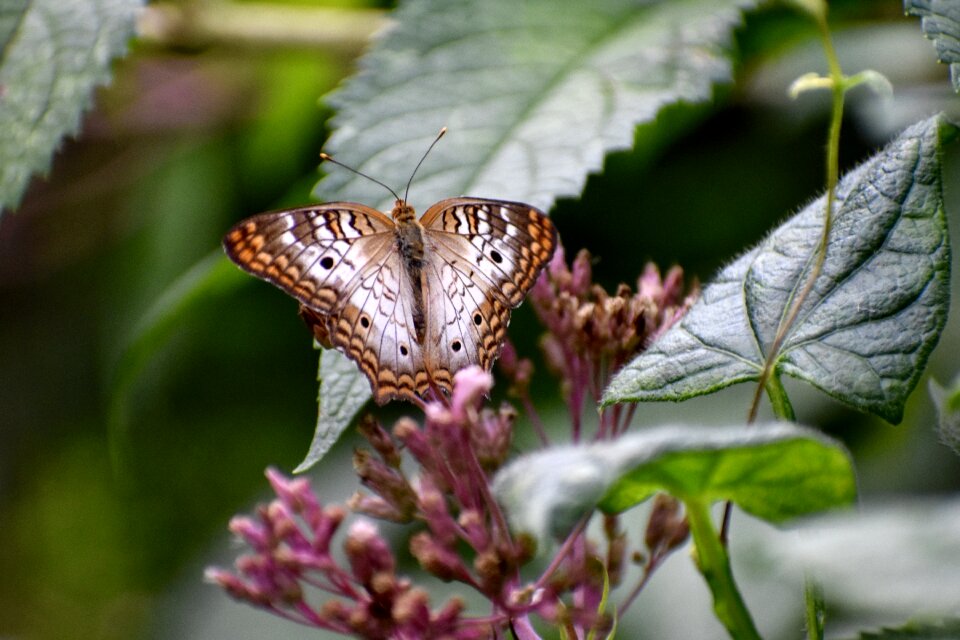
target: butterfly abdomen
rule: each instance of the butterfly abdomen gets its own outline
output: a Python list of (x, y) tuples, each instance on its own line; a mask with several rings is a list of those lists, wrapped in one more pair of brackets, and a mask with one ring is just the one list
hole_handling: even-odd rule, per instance
[[(426, 332), (426, 316), (423, 291), (424, 240), (423, 233), (423, 228), (412, 216), (408, 219), (393, 214), (398, 221), (396, 229), (396, 241), (403, 265), (413, 289), (413, 299), (411, 303), (412, 317), (417, 341), (423, 345)], [(408, 207), (412, 215), (413, 210)]]

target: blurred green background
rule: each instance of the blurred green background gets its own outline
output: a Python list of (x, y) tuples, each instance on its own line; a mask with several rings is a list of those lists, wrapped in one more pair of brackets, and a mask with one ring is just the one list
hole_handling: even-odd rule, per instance
[[(305, 456), (316, 416), (316, 355), (293, 302), (272, 288), (240, 275), (173, 318), (168, 340), (147, 345), (133, 377), (123, 373), (124, 354), (141, 321), (168, 287), (200, 261), (219, 255), (220, 236), (233, 222), (260, 211), (309, 201), (331, 113), (317, 100), (351, 72), (370, 30), (383, 24), (385, 5), (331, 1), (362, 25), (334, 39), (292, 42), (264, 39), (220, 40), (202, 32), (171, 32), (137, 40), (129, 56), (116, 64), (114, 84), (99, 91), (79, 137), (64, 144), (47, 179), (35, 179), (20, 209), (0, 222), (0, 638), (259, 637), (270, 632), (317, 637), (281, 623), (268, 632), (244, 626), (252, 617), (238, 605), (214, 616), (199, 604), (227, 599), (201, 581), (204, 564), (231, 562), (225, 523), (264, 492), (263, 468), (272, 464), (289, 471)], [(805, 21), (784, 9), (768, 8), (750, 17), (739, 41), (738, 83), (720, 91), (715, 105), (671, 108), (636, 136), (659, 149), (652, 160), (618, 152), (607, 159), (604, 175), (592, 177), (582, 199), (559, 202), (553, 213), (569, 253), (586, 246), (598, 257), (596, 276), (607, 286), (634, 280), (646, 260), (679, 265), (702, 280), (822, 190), (826, 102), (813, 95), (791, 103), (784, 95), (790, 80), (821, 63), (821, 54)], [(855, 93), (848, 110), (841, 160), (845, 168), (859, 162), (900, 128), (934, 111), (957, 104), (931, 47), (897, 2), (833, 3), (837, 42), (848, 73), (870, 66), (889, 75), (897, 94), (891, 103)], [(947, 494), (960, 485), (960, 464), (933, 436), (933, 410), (922, 383), (899, 427), (856, 413), (798, 385), (789, 386), (801, 421), (822, 427), (846, 440), (855, 453), (864, 496)], [(743, 393), (734, 391), (678, 406), (641, 407), (636, 421), (741, 419), (747, 411)], [(324, 498), (342, 501), (354, 488), (347, 455), (354, 442), (350, 435), (334, 449), (334, 461), (311, 472)], [(946, 384), (956, 374), (960, 332), (952, 316), (928, 372)], [(960, 209), (960, 164), (953, 148), (946, 159), (945, 189), (952, 226)], [(536, 330), (528, 309), (519, 310), (512, 328), (531, 345)], [(190, 619), (183, 614), (194, 596), (197, 604)]]

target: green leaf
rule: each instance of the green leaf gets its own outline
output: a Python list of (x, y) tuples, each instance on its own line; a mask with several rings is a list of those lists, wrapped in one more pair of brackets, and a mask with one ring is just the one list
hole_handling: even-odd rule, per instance
[[(835, 215), (824, 268), (776, 356), (775, 370), (805, 380), (843, 402), (896, 423), (901, 419), (905, 400), (915, 386), (945, 323), (949, 292), (949, 249), (941, 187), (940, 146), (956, 129), (938, 115), (909, 128), (872, 159), (850, 172), (838, 185)], [(626, 401), (681, 400), (715, 391), (738, 382), (757, 380), (782, 318), (806, 279), (822, 230), (825, 197), (820, 198), (773, 232), (764, 242), (732, 262), (708, 285), (689, 313), (614, 378), (604, 394), (603, 405)]]
[(137, 324), (128, 338), (113, 371), (108, 416), (111, 453), (115, 466), (120, 463), (120, 453), (125, 443), (129, 398), (136, 380), (159, 348), (169, 340), (170, 336), (192, 309), (201, 304), (208, 304), (234, 290), (248, 281), (247, 277), (232, 264), (219, 249), (197, 263), (178, 278), (160, 295)]
[(778, 523), (794, 517), (850, 503), (857, 494), (851, 459), (840, 444), (811, 430), (786, 423), (718, 428), (663, 427), (626, 436), (616, 441), (556, 448), (519, 458), (496, 476), (494, 489), (515, 527), (544, 538), (548, 535), (563, 537), (582, 517), (596, 507), (608, 513), (620, 513), (640, 503), (658, 491), (665, 491), (683, 501), (694, 500), (703, 504), (728, 499), (759, 518)]
[(921, 28), (927, 38), (934, 42), (939, 60), (944, 63), (949, 64), (954, 91), (960, 92), (960, 4), (953, 0), (904, 0), (906, 14), (921, 17)]
[(24, 15), (29, 4), (29, 0), (6, 0), (0, 7), (0, 50), (5, 50), (14, 34), (21, 23)]
[[(443, 125), (450, 128), (446, 139), (434, 150), (418, 176), (412, 191), (417, 207), (458, 194), (520, 200), (547, 210), (557, 197), (579, 195), (588, 173), (600, 170), (606, 152), (632, 147), (636, 124), (652, 122), (663, 107), (682, 102), (693, 103), (709, 101), (715, 84), (731, 80), (730, 44), (733, 30), (741, 23), (741, 9), (753, 7), (754, 0), (598, 0), (590, 3), (576, 0), (427, 0), (403, 3), (393, 15), (394, 26), (361, 61), (361, 71), (327, 100), (338, 111), (327, 150), (339, 159), (401, 191), (422, 152)], [(322, 199), (348, 199), (388, 209), (391, 200), (381, 187), (345, 171), (332, 170), (314, 192)]]
[(960, 640), (960, 619), (948, 619), (941, 623), (925, 622), (913, 622), (899, 628), (887, 628), (874, 632), (865, 631), (858, 636), (858, 640)]
[(942, 442), (948, 446), (960, 456), (960, 378), (955, 379), (950, 389), (945, 389), (932, 378), (928, 382), (928, 389), (938, 412), (938, 434)]
[(0, 70), (0, 166), (0, 211), (17, 206), (32, 174), (48, 170), (51, 157), (63, 136), (73, 134), (78, 130), (82, 113), (90, 105), (93, 88), (109, 81), (111, 60), (125, 52), (128, 38), (132, 35), (136, 15), (142, 4), (141, 0), (78, 0), (67, 2), (60, 0), (6, 1), (0, 12), (0, 37), (4, 37)]
[(314, 437), (307, 455), (303, 461), (295, 468), (294, 473), (304, 472), (322, 459), (326, 453), (352, 421), (353, 417), (372, 396), (368, 381), (359, 371), (355, 363), (336, 350), (329, 349), (321, 351), (318, 374), (318, 379), (321, 383), (318, 396), (319, 412)]

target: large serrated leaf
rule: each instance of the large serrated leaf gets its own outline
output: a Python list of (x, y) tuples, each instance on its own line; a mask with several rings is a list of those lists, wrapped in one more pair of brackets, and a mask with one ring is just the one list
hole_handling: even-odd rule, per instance
[(352, 420), (361, 407), (369, 401), (372, 395), (368, 381), (358, 370), (356, 364), (340, 352), (330, 349), (321, 352), (318, 374), (318, 379), (321, 384), (318, 396), (319, 411), (314, 437), (306, 457), (293, 472), (298, 473), (306, 471), (323, 458)]
[[(548, 210), (557, 197), (579, 195), (588, 173), (599, 170), (606, 152), (631, 147), (636, 124), (652, 121), (663, 107), (680, 102), (703, 102), (711, 97), (714, 84), (731, 80), (729, 52), (732, 31), (741, 21), (741, 9), (754, 6), (752, 0), (602, 0), (591, 2), (572, 0), (427, 0), (403, 3), (394, 15), (395, 25), (361, 62), (361, 72), (328, 99), (338, 111), (327, 149), (341, 160), (399, 189), (405, 184), (417, 160), (441, 126), (449, 126), (448, 136), (426, 162), (411, 192), (415, 207), (460, 194), (523, 201)], [(320, 199), (349, 199), (386, 208), (391, 202), (381, 187), (344, 171), (333, 171), (315, 190)]]
[(960, 92), (960, 4), (954, 0), (905, 0), (904, 6), (907, 14), (921, 17), (921, 28), (926, 36), (933, 41), (940, 61), (949, 64), (952, 82), (955, 91)]
[(0, 140), (0, 211), (17, 206), (32, 174), (47, 170), (52, 155), (63, 137), (77, 132), (82, 113), (90, 105), (93, 88), (109, 81), (111, 60), (125, 52), (128, 38), (132, 35), (135, 16), (142, 4), (141, 0), (31, 0), (27, 2), (6, 3), (0, 11), (0, 36), (5, 36), (0, 63), (0, 131), (4, 132)]
[[(732, 31), (741, 21), (741, 9), (754, 6), (754, 0), (696, 0), (644, 2), (633, 0), (603, 0), (591, 3), (545, 0), (517, 3), (506, 0), (427, 0), (404, 3), (393, 15), (394, 26), (361, 62), (361, 71), (327, 99), (337, 112), (327, 150), (340, 160), (396, 188), (406, 183), (419, 157), (442, 126), (450, 127), (445, 141), (435, 148), (412, 188), (414, 203), (428, 204), (449, 196), (465, 194), (523, 201), (547, 210), (558, 196), (578, 195), (589, 172), (599, 169), (605, 152), (630, 147), (636, 124), (653, 121), (660, 109), (673, 103), (706, 101), (715, 83), (731, 80), (729, 49)], [(392, 201), (377, 184), (343, 170), (334, 170), (314, 189), (318, 199), (357, 201), (388, 210)], [(365, 384), (363, 375), (355, 368), (340, 374), (353, 377), (352, 385)], [(339, 416), (348, 422), (353, 418), (340, 411)]]
[[(838, 186), (836, 211), (824, 267), (776, 357), (776, 370), (807, 381), (837, 399), (896, 423), (901, 419), (905, 400), (917, 383), (928, 356), (940, 336), (947, 314), (949, 291), (949, 248), (941, 188), (939, 152), (943, 139), (956, 130), (939, 115), (909, 128), (875, 157), (849, 173)], [(722, 270), (683, 319), (613, 379), (604, 396), (604, 405), (625, 401), (682, 400), (740, 382), (757, 379), (782, 318), (805, 281), (822, 231), (825, 198), (821, 197), (772, 233), (766, 240)]]
[(499, 473), (494, 482), (495, 493), (506, 508), (515, 527), (541, 537), (565, 535), (582, 516), (597, 506), (608, 513), (621, 513), (661, 490), (681, 499), (707, 503), (729, 499), (757, 517), (776, 522), (846, 504), (855, 499), (856, 487), (851, 460), (841, 445), (813, 431), (790, 424), (774, 423), (766, 425), (710, 428), (663, 427), (592, 445), (559, 447), (520, 458)]

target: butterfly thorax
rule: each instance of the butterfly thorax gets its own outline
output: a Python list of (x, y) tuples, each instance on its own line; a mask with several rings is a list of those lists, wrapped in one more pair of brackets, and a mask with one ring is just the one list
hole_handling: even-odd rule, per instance
[(424, 287), (424, 276), (423, 272), (424, 256), (424, 230), (422, 225), (417, 221), (414, 209), (401, 200), (397, 200), (392, 215), (396, 225), (396, 243), (404, 267), (413, 289), (412, 312), (414, 327), (418, 342), (423, 343), (426, 332), (426, 314), (423, 291)]
[(395, 223), (400, 224), (406, 222), (412, 221), (416, 219), (416, 214), (414, 208), (409, 205), (403, 200), (396, 200), (391, 214)]

